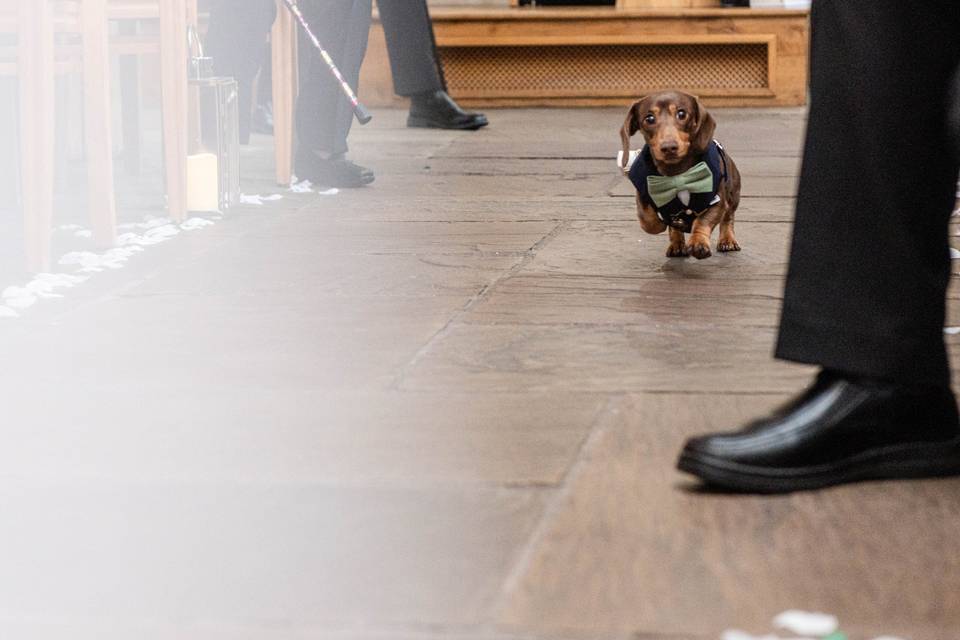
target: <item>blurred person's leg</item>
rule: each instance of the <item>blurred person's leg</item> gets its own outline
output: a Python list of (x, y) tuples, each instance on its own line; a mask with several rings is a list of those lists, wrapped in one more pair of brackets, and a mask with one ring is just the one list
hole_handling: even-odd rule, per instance
[(272, 76), (272, 51), (269, 44), (263, 48), (262, 59), (259, 76), (257, 78), (257, 87), (251, 127), (251, 131), (272, 136), (274, 127), (273, 115)]
[[(356, 187), (373, 181), (373, 173), (348, 161), (343, 157), (348, 150), (347, 139), (353, 120), (352, 106), (320, 55), (307, 37), (300, 37), (299, 44), (300, 91), (297, 102), (296, 117), (298, 146), (295, 161), (297, 177), (327, 186)], [(357, 91), (361, 65), (366, 52), (372, 9), (372, 0), (311, 0), (300, 2), (301, 9), (315, 34), (333, 59), (346, 81)]]
[(905, 4), (899, 0), (814, 0), (812, 13), (811, 102), (792, 247), (776, 357), (820, 366), (823, 370), (814, 386), (793, 404), (735, 434), (706, 436), (687, 443), (679, 467), (713, 484), (726, 488), (775, 491), (809, 488), (860, 479), (960, 474), (960, 431), (943, 334), (946, 289), (950, 278), (947, 225), (954, 201), (960, 160), (948, 132), (950, 82), (960, 63), (960, 12), (952, 0)]
[(213, 0), (210, 7), (210, 21), (206, 41), (206, 54), (213, 58), (215, 71), (218, 75), (233, 77), (238, 81), (239, 121), (241, 143), (249, 143), (253, 102), (253, 82), (261, 66), (263, 46), (276, 16), (276, 5), (274, 0), (246, 0), (239, 2), (232, 0)]
[(947, 128), (951, 81), (960, 59), (960, 9), (951, 1), (908, 4), (893, 0), (814, 0), (810, 115), (777, 354), (781, 358), (909, 384), (949, 386), (950, 374), (943, 337), (945, 295), (950, 273), (947, 225), (956, 193), (958, 159)]
[(426, 0), (378, 0), (377, 5), (387, 44), (395, 91), (397, 95), (411, 98), (411, 105), (408, 126), (452, 129), (476, 130), (488, 124), (487, 118), (482, 114), (465, 111), (448, 95), (442, 65), (437, 54), (432, 24)]

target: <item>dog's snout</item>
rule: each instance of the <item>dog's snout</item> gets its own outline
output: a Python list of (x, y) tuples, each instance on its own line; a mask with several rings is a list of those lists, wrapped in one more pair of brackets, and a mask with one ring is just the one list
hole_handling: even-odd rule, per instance
[(670, 155), (676, 154), (679, 149), (679, 143), (675, 140), (668, 140), (660, 143), (660, 151), (665, 154)]

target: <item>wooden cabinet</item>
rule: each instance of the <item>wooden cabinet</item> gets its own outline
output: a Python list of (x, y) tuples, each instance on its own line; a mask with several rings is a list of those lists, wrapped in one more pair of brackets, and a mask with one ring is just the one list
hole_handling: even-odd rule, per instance
[[(432, 12), (437, 42), (451, 95), (468, 106), (587, 106), (620, 105), (642, 94), (666, 88), (682, 89), (698, 95), (713, 106), (777, 106), (804, 105), (806, 98), (808, 43), (808, 14), (807, 10), (698, 8), (548, 8), (436, 7)], [(382, 30), (375, 20), (360, 90), (363, 99), (374, 105), (396, 104)], [(704, 0), (653, 0), (699, 2)]]

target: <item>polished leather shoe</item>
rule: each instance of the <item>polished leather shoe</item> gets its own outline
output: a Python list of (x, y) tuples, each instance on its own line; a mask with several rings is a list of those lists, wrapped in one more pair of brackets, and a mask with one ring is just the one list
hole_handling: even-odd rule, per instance
[(824, 371), (809, 390), (768, 417), (751, 423), (739, 432), (698, 437), (687, 442), (678, 460), (678, 468), (701, 479), (709, 487), (722, 490), (764, 493), (779, 493), (814, 489), (855, 481), (960, 475), (960, 423), (956, 401), (949, 388), (912, 388), (897, 384)]
[(342, 155), (329, 158), (324, 158), (314, 153), (308, 152), (302, 152), (297, 155), (295, 172), (299, 180), (305, 179), (318, 186), (344, 188), (358, 188), (374, 182), (375, 177), (373, 172), (348, 160)]
[(436, 91), (413, 95), (411, 99), (411, 105), (407, 123), (408, 127), (451, 129), (460, 130), (476, 130), (487, 125), (489, 120), (483, 114), (465, 111), (444, 91)]

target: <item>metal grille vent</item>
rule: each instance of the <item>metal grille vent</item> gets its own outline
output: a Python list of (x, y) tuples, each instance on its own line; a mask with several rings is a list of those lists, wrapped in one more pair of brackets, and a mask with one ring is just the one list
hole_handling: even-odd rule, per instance
[(728, 90), (765, 89), (769, 87), (767, 45), (763, 43), (729, 44), (576, 45), (481, 47), (443, 47), (441, 54), (449, 88), (457, 97), (555, 97), (634, 96), (646, 89), (669, 87)]

